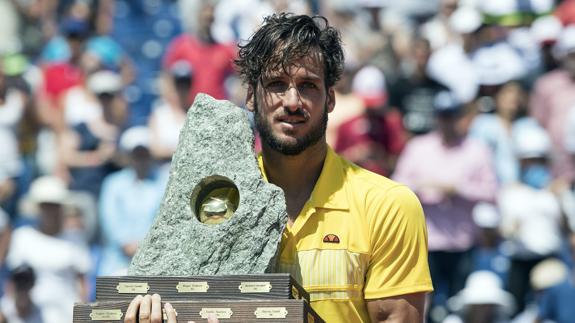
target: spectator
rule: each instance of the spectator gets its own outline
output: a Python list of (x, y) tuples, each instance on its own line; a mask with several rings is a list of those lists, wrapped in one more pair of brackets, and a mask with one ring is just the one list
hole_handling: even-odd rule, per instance
[(163, 100), (161, 104), (154, 108), (148, 123), (150, 130), (150, 150), (154, 158), (163, 161), (170, 161), (177, 146), (180, 132), (185, 122), (188, 110), (190, 106), (188, 102), (189, 89), (193, 83), (194, 75), (193, 69), (188, 62), (183, 60), (174, 63), (162, 80), (164, 85)]
[(565, 281), (568, 276), (568, 269), (564, 262), (556, 258), (549, 258), (537, 264), (532, 270), (530, 276), (530, 285), (534, 293), (534, 300), (527, 305), (524, 311), (514, 317), (513, 323), (529, 323), (538, 322), (539, 305), (543, 296), (552, 288)]
[(489, 271), (475, 271), (468, 276), (464, 289), (450, 300), (450, 305), (459, 314), (450, 316), (443, 321), (443, 323), (503, 323), (510, 322), (510, 316), (513, 311), (514, 305), (512, 296), (502, 288), (502, 282), (497, 275)]
[(202, 92), (208, 94), (217, 99), (223, 99), (228, 97), (224, 86), (226, 78), (233, 74), (233, 60), (235, 57), (235, 47), (231, 44), (224, 44), (218, 43), (214, 40), (211, 30), (214, 18), (214, 5), (208, 1), (201, 1), (201, 5), (197, 13), (197, 28), (190, 34), (183, 34), (173, 40), (168, 47), (164, 59), (164, 69), (170, 69), (175, 62), (182, 60), (188, 61), (190, 65), (194, 67), (194, 81), (191, 85), (187, 104), (191, 104), (197, 93)]
[(567, 153), (564, 148), (566, 119), (575, 104), (575, 26), (568, 26), (562, 32), (555, 47), (557, 57), (560, 59), (561, 68), (549, 72), (540, 77), (535, 83), (529, 104), (530, 115), (534, 117), (548, 132), (551, 137), (553, 158), (550, 161), (554, 177), (562, 177), (569, 181), (575, 179), (575, 174), (573, 165), (570, 161)]
[[(461, 42), (450, 44), (438, 49), (430, 56), (427, 68), (427, 72), (429, 77), (448, 87), (461, 102), (470, 102), (476, 97), (479, 87), (479, 79), (471, 58), (472, 54), (481, 46), (480, 35), (483, 25), (481, 13), (472, 7), (466, 6), (460, 6), (450, 17), (449, 22), (454, 31), (461, 35)], [(457, 65), (457, 69), (452, 68)]]
[[(572, 269), (568, 274), (566, 279), (560, 284), (551, 288), (543, 294), (539, 306), (538, 322), (542, 322), (545, 320), (551, 320), (557, 323), (565, 323), (572, 322), (575, 315), (575, 308), (573, 305), (573, 301), (575, 298), (575, 279), (573, 271)], [(575, 259), (575, 233), (570, 233), (569, 240), (573, 259)]]
[[(567, 224), (571, 232), (575, 232), (575, 179), (571, 181), (558, 182), (558, 186), (555, 190), (560, 196), (563, 211), (567, 219)], [(565, 149), (570, 156), (571, 163), (575, 166), (575, 108), (573, 108), (566, 122)]]
[(457, 8), (459, 4), (459, 0), (440, 0), (440, 7), (439, 11), (433, 18), (421, 25), (421, 33), (429, 42), (429, 43), (433, 49), (437, 49), (452, 42), (457, 42), (458, 35), (453, 30), (450, 25), (449, 20), (450, 17)]
[(61, 105), (62, 95), (69, 89), (75, 86), (82, 84), (84, 80), (84, 71), (81, 65), (81, 58), (84, 51), (85, 42), (88, 37), (90, 32), (88, 23), (86, 21), (74, 18), (67, 18), (62, 22), (61, 29), (64, 38), (57, 37), (52, 39), (45, 49), (42, 56), (45, 63), (42, 68), (43, 78), (43, 87), (40, 93), (40, 116), (44, 123), (58, 131), (65, 129), (64, 109)]
[(563, 27), (560, 20), (554, 15), (546, 15), (536, 19), (531, 26), (530, 33), (539, 46), (540, 51), (542, 72), (545, 73), (552, 71), (559, 66), (556, 58), (553, 54), (553, 49), (561, 32)]
[(403, 126), (410, 135), (424, 134), (432, 130), (434, 125), (433, 100), (436, 94), (447, 89), (445, 86), (430, 78), (427, 71), (429, 58), (431, 54), (431, 49), (428, 41), (422, 38), (414, 39), (413, 46), (413, 70), (407, 74), (405, 73), (398, 79), (390, 85), (390, 105), (395, 108), (398, 108), (402, 115), (403, 121)]
[(558, 253), (561, 246), (561, 227), (562, 215), (558, 199), (549, 188), (552, 178), (549, 167), (549, 160), (551, 149), (551, 142), (548, 135), (532, 120), (526, 120), (513, 128), (513, 137), (514, 149), (520, 164), (520, 182), (509, 184), (503, 187), (498, 198), (502, 219), (501, 228), (503, 236), (509, 241), (512, 247), (511, 254), (511, 265), (509, 275), (508, 288), (515, 298), (518, 311), (522, 311), (528, 299), (532, 297), (529, 285), (529, 278), (530, 272), (535, 265), (545, 259)]
[(429, 264), (435, 291), (432, 304), (437, 310), (432, 309), (432, 316), (436, 322), (445, 315), (445, 301), (462, 288), (469, 269), (470, 250), (475, 246), (477, 235), (477, 228), (472, 219), (472, 211), (477, 202), (494, 200), (497, 187), (496, 178), (492, 165), (490, 149), (481, 142), (469, 137), (461, 126), (461, 121), (465, 113), (465, 107), (449, 92), (439, 92), (434, 101), (437, 124), (437, 129), (425, 135), (414, 137), (408, 142), (398, 161), (393, 178), (413, 189), (420, 199), (425, 213), (429, 239)]
[(400, 116), (398, 112), (387, 107), (387, 92), (384, 75), (379, 69), (373, 66), (366, 66), (359, 71), (354, 78), (353, 83), (354, 92), (363, 102), (363, 113), (350, 118), (339, 126), (336, 139), (335, 150), (349, 160), (369, 170), (379, 174), (389, 176), (395, 166), (395, 162), (405, 143), (405, 138)]
[(149, 150), (150, 137), (149, 130), (145, 127), (138, 126), (126, 130), (120, 140), (120, 147), (124, 153), (129, 154), (129, 166), (106, 177), (104, 181), (99, 205), (103, 242), (102, 260), (98, 271), (99, 275), (117, 275), (126, 274), (129, 263), (152, 224), (164, 193), (166, 178), (155, 165)]
[(37, 179), (32, 183), (27, 199), (36, 210), (32, 215), (37, 217), (37, 226), (22, 226), (14, 230), (13, 236), (7, 258), (8, 267), (13, 269), (25, 264), (33, 268), (37, 278), (31, 291), (32, 301), (40, 308), (44, 323), (72, 322), (72, 310), (74, 302), (87, 301), (87, 289), (84, 277), (90, 268), (90, 258), (87, 250), (61, 237), (65, 211), (69, 193), (63, 181), (54, 177), (42, 177)]
[[(112, 72), (106, 71), (101, 71), (92, 75), (88, 81), (88, 87), (98, 99), (99, 106), (95, 107), (89, 106), (83, 108), (101, 109), (101, 113), (94, 112), (95, 116), (88, 118), (62, 134), (60, 145), (60, 156), (62, 164), (68, 172), (70, 188), (75, 191), (86, 191), (97, 197), (100, 191), (101, 182), (105, 176), (116, 169), (116, 149), (118, 137), (122, 126), (125, 114), (124, 106), (117, 102), (122, 86), (120, 76)], [(78, 109), (82, 107), (76, 106), (72, 108)]]
[(520, 84), (515, 81), (510, 81), (502, 85), (497, 91), (495, 95), (495, 113), (483, 113), (476, 116), (473, 120), (470, 129), (470, 135), (485, 142), (492, 149), (494, 158), (493, 160), (499, 182), (503, 184), (513, 183), (519, 179), (519, 165), (513, 149), (511, 134), (511, 129), (518, 119), (526, 114), (526, 95)]
[[(6, 294), (0, 300), (0, 311), (8, 323), (43, 323), (41, 308), (33, 301), (31, 293), (36, 281), (36, 276), (34, 270), (29, 266), (24, 264), (13, 269), (10, 274)], [(0, 322), (5, 322), (1, 320)]]
[(506, 282), (508, 277), (508, 273), (510, 265), (509, 256), (505, 247), (505, 241), (502, 237), (499, 231), (500, 220), (501, 221), (499, 212), (496, 206), (490, 203), (481, 202), (477, 204), (473, 209), (473, 221), (479, 228), (479, 237), (477, 245), (472, 252), (472, 260), (471, 271), (487, 270), (496, 274), (502, 282)]

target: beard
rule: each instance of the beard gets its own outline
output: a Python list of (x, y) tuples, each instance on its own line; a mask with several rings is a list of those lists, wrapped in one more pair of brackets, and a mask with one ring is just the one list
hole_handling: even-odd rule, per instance
[[(270, 123), (260, 115), (260, 113), (256, 103), (254, 116), (256, 128), (260, 135), (263, 142), (273, 150), (285, 155), (294, 156), (299, 154), (309, 147), (317, 143), (323, 136), (324, 138), (326, 132), (328, 119), (328, 110), (327, 103), (324, 107), (322, 116), (317, 125), (312, 125), (311, 130), (301, 138), (296, 138), (296, 142), (289, 142), (274, 135)], [(291, 115), (303, 115), (303, 111), (299, 109), (293, 112), (287, 112)]]

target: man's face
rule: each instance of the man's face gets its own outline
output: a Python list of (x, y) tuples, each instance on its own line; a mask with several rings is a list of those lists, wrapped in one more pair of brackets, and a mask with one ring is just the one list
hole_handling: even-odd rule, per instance
[(325, 138), (325, 132), (327, 124), (327, 113), (332, 112), (335, 104), (334, 92), (332, 88), (327, 90), (324, 82), (323, 63), (318, 53), (311, 52), (307, 57), (296, 60), (284, 71), (281, 67), (275, 70), (264, 73), (255, 91), (251, 88), (248, 93), (248, 105), (255, 113), (255, 120), (257, 129), (261, 136), (264, 144), (274, 150), (286, 155), (296, 155)]

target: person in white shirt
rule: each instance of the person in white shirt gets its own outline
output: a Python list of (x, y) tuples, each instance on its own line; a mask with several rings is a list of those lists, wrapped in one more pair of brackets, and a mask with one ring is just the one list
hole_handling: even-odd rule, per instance
[(36, 282), (31, 291), (32, 300), (37, 304), (42, 312), (42, 318), (45, 323), (53, 323), (72, 322), (72, 311), (74, 302), (87, 300), (87, 285), (84, 276), (90, 269), (91, 263), (88, 250), (69, 241), (62, 236), (64, 215), (69, 197), (69, 193), (63, 181), (55, 177), (46, 176), (36, 179), (32, 184), (26, 200), (30, 202), (36, 210), (37, 226), (23, 226), (14, 230), (10, 247), (7, 258), (7, 266), (12, 269), (22, 265), (28, 265), (36, 272)]
[(508, 285), (510, 292), (514, 295), (518, 311), (522, 311), (526, 303), (526, 296), (531, 292), (529, 286), (529, 273), (535, 265), (548, 257), (556, 254), (561, 246), (561, 228), (562, 214), (558, 198), (550, 188), (553, 180), (549, 165), (551, 142), (548, 135), (543, 128), (534, 122), (525, 122), (513, 128), (512, 134), (515, 152), (520, 162), (520, 181), (503, 187), (498, 197), (498, 203), (502, 217), (501, 232), (508, 241), (511, 252), (511, 264)]

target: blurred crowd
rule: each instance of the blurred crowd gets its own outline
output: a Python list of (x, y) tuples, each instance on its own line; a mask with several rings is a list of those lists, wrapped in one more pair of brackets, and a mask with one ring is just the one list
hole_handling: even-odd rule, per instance
[(338, 153), (361, 166), (410, 186), (420, 198), (426, 215), (429, 243), (429, 260), (435, 292), (429, 298), (429, 322), (574, 322), (575, 310), (575, 0), (115, 0), (0, 0), (0, 249), (0, 322), (71, 322), (73, 302), (94, 300), (95, 276), (125, 274), (130, 260), (155, 219), (168, 178), (170, 161), (189, 107), (199, 91), (244, 106), (245, 90), (232, 67), (238, 45), (247, 40), (265, 16), (276, 11), (325, 15), (341, 32), (346, 58), (345, 72), (336, 87), (336, 109), (329, 117), (328, 142)]

